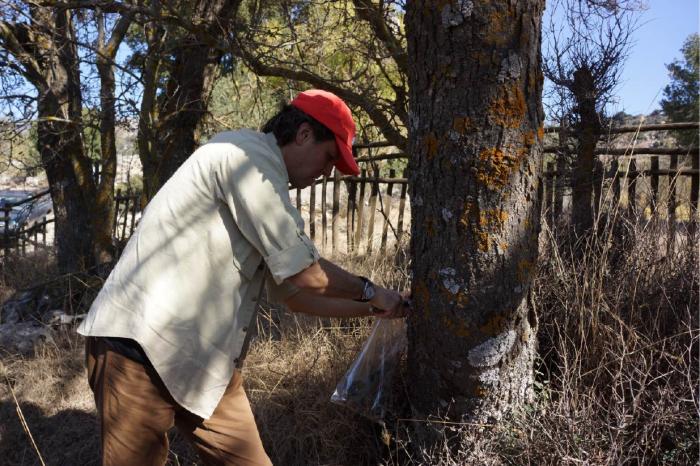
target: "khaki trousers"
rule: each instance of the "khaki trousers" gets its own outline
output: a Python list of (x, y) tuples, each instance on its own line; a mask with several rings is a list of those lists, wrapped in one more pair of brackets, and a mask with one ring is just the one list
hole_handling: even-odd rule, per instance
[(242, 375), (236, 371), (212, 417), (205, 420), (187, 411), (175, 402), (154, 370), (109, 349), (101, 339), (89, 337), (86, 341), (86, 358), (89, 383), (94, 395), (101, 426), (102, 464), (111, 466), (164, 465), (168, 455), (168, 430), (174, 426), (192, 443), (205, 463), (212, 465), (272, 465), (264, 450), (248, 400), (242, 386)]

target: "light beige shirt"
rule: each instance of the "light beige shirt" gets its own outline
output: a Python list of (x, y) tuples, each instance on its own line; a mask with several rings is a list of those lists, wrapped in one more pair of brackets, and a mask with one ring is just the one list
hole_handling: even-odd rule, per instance
[(206, 419), (211, 416), (232, 376), (257, 307), (257, 303), (266, 275), (273, 277), (272, 294), (278, 301), (292, 294), (293, 287), (283, 285), (283, 280), (303, 270), (319, 258), (317, 250), (305, 234), (303, 220), (290, 201), (286, 168), (273, 135), (243, 130), (218, 134), (193, 154), (160, 190), (147, 206), (137, 228), (77, 332), (86, 336), (109, 336), (131, 338), (140, 344), (174, 399), (186, 409)]

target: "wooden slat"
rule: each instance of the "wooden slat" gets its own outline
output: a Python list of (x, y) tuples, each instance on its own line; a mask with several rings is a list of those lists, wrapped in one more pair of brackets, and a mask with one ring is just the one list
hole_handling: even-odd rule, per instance
[[(554, 220), (553, 215), (553, 208), (552, 210), (554, 195), (554, 178), (553, 176), (547, 177), (544, 186), (544, 208), (547, 215), (549, 219)], [(554, 162), (549, 162), (545, 165), (548, 172), (554, 172)]]
[(310, 187), (309, 213), (309, 224), (310, 238), (313, 242), (315, 239), (316, 221), (315, 216), (316, 208), (315, 210), (316, 189), (315, 191), (316, 184), (315, 180)]
[(657, 211), (657, 205), (659, 201), (658, 193), (659, 189), (659, 177), (658, 173), (659, 167), (659, 156), (651, 157), (650, 164), (651, 172), (653, 173), (650, 178), (651, 190), (651, 204), (652, 214), (655, 214)]
[(379, 177), (379, 170), (375, 168), (374, 173), (375, 177), (375, 181), (372, 185), (371, 190), (369, 206), (369, 215), (367, 237), (367, 252), (371, 253), (373, 249), (373, 243), (374, 227), (378, 193), (379, 195), (379, 183), (376, 181)]
[(296, 190), (296, 207), (300, 214), (301, 214), (302, 211), (301, 206), (301, 190), (302, 189), (298, 188)]
[(121, 201), (121, 190), (117, 188), (115, 199), (115, 206), (113, 224), (113, 229), (112, 236), (116, 238), (118, 229), (119, 212)]
[[(398, 218), (397, 225), (397, 247), (399, 246), (402, 239), (403, 231), (403, 223), (406, 200), (407, 189), (408, 185), (407, 184), (402, 184), (401, 191), (399, 206)], [(404, 179), (408, 177), (408, 172), (406, 168), (403, 174)]]
[(322, 182), (321, 201), (321, 217), (322, 239), (322, 246), (325, 250), (327, 243), (327, 217), (326, 198), (327, 178), (325, 175)]
[(692, 217), (691, 219), (693, 224), (697, 223), (698, 211), (698, 199), (700, 184), (700, 178), (698, 172), (700, 168), (700, 160), (696, 155), (691, 156), (692, 162), (692, 168), (695, 172), (691, 177), (691, 190), (690, 197), (692, 209), (691, 213)]
[(636, 208), (636, 181), (638, 174), (636, 168), (636, 162), (634, 158), (630, 158), (628, 173), (626, 173), (627, 182), (628, 204), (628, 209), (633, 212)]
[[(593, 191), (594, 195), (593, 204), (593, 214), (595, 219), (599, 215), (601, 206), (602, 186), (602, 181), (604, 170), (602, 162), (597, 159), (595, 161), (593, 179)], [(552, 213), (554, 216), (554, 211)]]
[(678, 156), (670, 156), (668, 182), (669, 187), (668, 204), (667, 206), (669, 223), (672, 225), (675, 225), (676, 197), (676, 183), (677, 177), (674, 173), (677, 168), (678, 164)]
[(129, 203), (130, 199), (129, 197), (130, 193), (131, 192), (127, 191), (127, 196), (124, 200), (124, 209), (123, 211), (124, 213), (122, 225), (121, 238), (122, 240), (126, 240), (126, 228), (128, 219)]
[(332, 232), (332, 250), (334, 254), (338, 248), (339, 232), (339, 222), (340, 188), (339, 178), (340, 174), (336, 168), (334, 171), (333, 195), (332, 214), (331, 224)]
[[(382, 207), (384, 219), (383, 227), (380, 246), (380, 251), (383, 252), (386, 250), (386, 247), (388, 235), (388, 231), (390, 220), (392, 200), (392, 194), (394, 183), (389, 182), (387, 185), (385, 200), (383, 203)], [(389, 175), (390, 179), (395, 177), (395, 169), (390, 169)]]
[[(357, 250), (360, 251), (361, 249), (362, 234), (364, 225), (363, 222), (364, 211), (364, 207), (365, 181), (360, 181), (359, 194), (357, 205), (357, 218), (355, 234), (355, 239), (354, 243)], [(362, 169), (361, 174), (361, 178), (366, 179), (366, 169)]]
[[(654, 131), (697, 129), (699, 126), (699, 122), (682, 122), (678, 123), (669, 123), (657, 124), (643, 125), (621, 126), (613, 128), (604, 129), (602, 134), (613, 134), (641, 132)], [(562, 129), (558, 126), (553, 126), (545, 128), (545, 133), (555, 133)]]
[(354, 228), (356, 209), (356, 182), (352, 180), (348, 182), (348, 200), (346, 222), (346, 229), (347, 251), (348, 253), (354, 250)]

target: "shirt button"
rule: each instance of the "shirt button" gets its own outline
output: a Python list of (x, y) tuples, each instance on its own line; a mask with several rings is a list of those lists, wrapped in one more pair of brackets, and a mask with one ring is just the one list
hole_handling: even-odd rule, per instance
[(248, 330), (248, 328), (247, 327), (243, 327), (242, 330), (243, 332), (247, 332)]

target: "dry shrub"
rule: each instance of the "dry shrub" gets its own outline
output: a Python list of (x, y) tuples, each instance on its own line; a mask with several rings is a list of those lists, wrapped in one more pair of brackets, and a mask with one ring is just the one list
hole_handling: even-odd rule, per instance
[(404, 441), (400, 447), (414, 456), (401, 464), (461, 465), (466, 464), (583, 464), (607, 465), (628, 464), (656, 464), (693, 465), (698, 463), (698, 344), (700, 337), (698, 322), (698, 234), (683, 228), (670, 240), (668, 223), (618, 217), (610, 220), (584, 241), (575, 241), (544, 226), (543, 247), (534, 288), (539, 317), (539, 355), (536, 377), (536, 402), (495, 426), (456, 425), (445, 429), (445, 442), (429, 451), (415, 452)]

